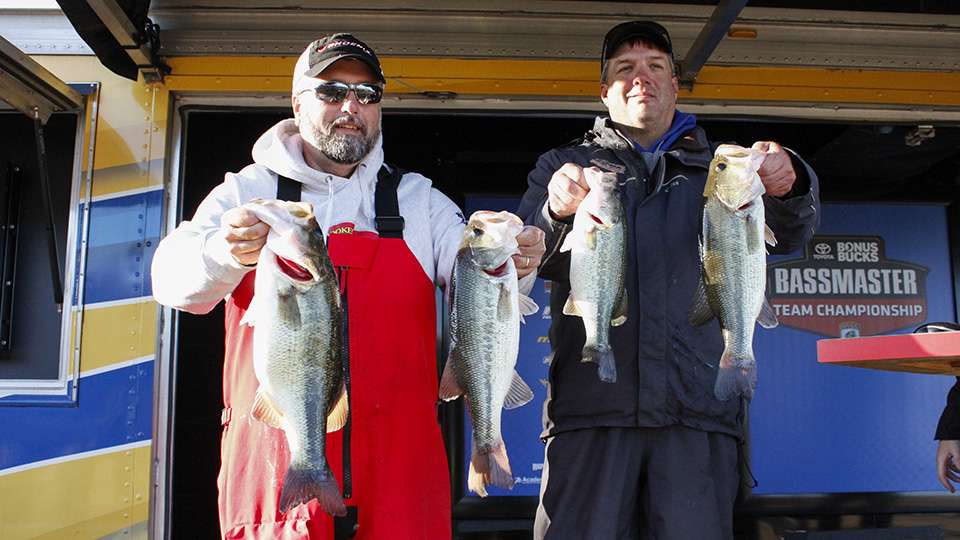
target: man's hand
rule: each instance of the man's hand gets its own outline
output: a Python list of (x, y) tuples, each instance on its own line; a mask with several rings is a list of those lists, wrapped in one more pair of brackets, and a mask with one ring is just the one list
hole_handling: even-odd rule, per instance
[(562, 219), (573, 215), (589, 190), (587, 183), (583, 175), (583, 169), (578, 165), (571, 163), (566, 163), (553, 174), (547, 188), (549, 209), (555, 217)]
[(759, 175), (768, 195), (780, 197), (790, 192), (797, 177), (790, 156), (778, 143), (766, 141), (759, 141), (753, 144), (752, 148), (765, 154), (765, 158), (758, 171)]
[(960, 441), (956, 440), (940, 440), (937, 451), (936, 460), (938, 478), (942, 485), (952, 493), (955, 493), (955, 488), (951, 482), (960, 482), (960, 469), (957, 468), (960, 463)]
[(256, 264), (261, 250), (265, 244), (269, 226), (258, 219), (254, 213), (241, 206), (226, 211), (221, 217), (221, 228), (225, 234), (225, 239), (228, 244), (230, 254), (241, 264), (249, 266)]
[(520, 253), (512, 255), (517, 271), (518, 278), (521, 278), (536, 270), (539, 266), (546, 251), (544, 233), (538, 227), (530, 226), (525, 226), (521, 232), (516, 237)]

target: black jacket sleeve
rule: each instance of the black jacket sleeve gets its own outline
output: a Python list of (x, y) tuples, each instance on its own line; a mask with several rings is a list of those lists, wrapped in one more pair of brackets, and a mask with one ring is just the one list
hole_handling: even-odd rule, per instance
[(770, 254), (786, 254), (803, 247), (812, 237), (819, 224), (820, 214), (819, 184), (816, 174), (810, 166), (792, 151), (788, 150), (796, 171), (797, 177), (794, 187), (783, 199), (771, 196), (764, 196), (766, 222), (776, 237), (777, 245), (769, 248)]
[(519, 205), (517, 214), (528, 225), (538, 226), (545, 234), (546, 252), (538, 272), (539, 276), (554, 281), (567, 281), (569, 273), (569, 253), (561, 253), (559, 250), (564, 238), (572, 227), (573, 216), (562, 220), (555, 220), (549, 213), (547, 202), (548, 197), (547, 186), (552, 176), (565, 162), (558, 150), (552, 150), (539, 157), (535, 167), (528, 175), (528, 187)]
[(936, 440), (960, 440), (960, 376), (957, 380), (949, 392), (947, 398), (947, 402), (939, 420), (935, 436)]

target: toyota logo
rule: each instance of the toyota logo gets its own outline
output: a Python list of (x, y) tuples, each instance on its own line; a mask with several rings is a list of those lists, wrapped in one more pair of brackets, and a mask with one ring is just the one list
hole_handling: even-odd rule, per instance
[(828, 255), (831, 251), (831, 246), (826, 243), (817, 243), (814, 248), (815, 252), (820, 255)]

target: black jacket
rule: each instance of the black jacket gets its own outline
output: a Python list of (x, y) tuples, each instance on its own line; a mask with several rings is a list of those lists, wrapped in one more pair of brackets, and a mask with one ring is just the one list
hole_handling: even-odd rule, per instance
[[(724, 346), (716, 319), (700, 327), (691, 326), (687, 317), (699, 279), (698, 233), (707, 171), (714, 149), (699, 126), (691, 129), (648, 167), (639, 153), (601, 117), (582, 141), (544, 153), (528, 177), (528, 188), (517, 212), (528, 224), (537, 225), (546, 232), (547, 250), (539, 275), (552, 281), (550, 305), (552, 317), (550, 335), (554, 356), (550, 366), (548, 398), (544, 406), (544, 438), (564, 431), (589, 427), (659, 427), (678, 424), (705, 431), (742, 436), (743, 400), (718, 401), (714, 396), (715, 370)], [(554, 172), (567, 162), (618, 172), (628, 229), (628, 264), (626, 280), (629, 307), (627, 323), (610, 329), (618, 376), (617, 383), (600, 383), (596, 365), (580, 362), (584, 333), (582, 319), (561, 313), (569, 292), (569, 253), (559, 253), (559, 247), (573, 220), (555, 221), (546, 213), (547, 185)], [(801, 247), (811, 238), (819, 220), (818, 184), (814, 171), (793, 155), (798, 177), (794, 190), (785, 201), (765, 196), (766, 220), (779, 241), (771, 253), (788, 253)]]
[(939, 420), (936, 432), (935, 439), (940, 440), (960, 440), (960, 376), (957, 380), (949, 392), (947, 398), (947, 403)]

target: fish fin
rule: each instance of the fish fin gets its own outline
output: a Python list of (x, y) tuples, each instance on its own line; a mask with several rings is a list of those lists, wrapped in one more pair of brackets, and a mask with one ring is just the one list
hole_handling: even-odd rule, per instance
[(757, 322), (764, 328), (769, 329), (777, 327), (779, 323), (774, 310), (765, 297), (757, 320)]
[(586, 231), (584, 235), (584, 246), (591, 251), (596, 251), (596, 228), (592, 227)]
[(582, 317), (582, 315), (574, 300), (573, 294), (571, 292), (564, 306), (563, 311), (564, 315)]
[(468, 476), (468, 488), (482, 497), (488, 496), (486, 485), (492, 485), (506, 489), (512, 489), (514, 481), (509, 461), (504, 443), (502, 441), (494, 447), (486, 449), (478, 449), (474, 442)]
[(531, 401), (534, 396), (531, 389), (522, 378), (519, 373), (514, 370), (512, 382), (504, 401), (503, 407), (507, 410), (517, 408)]
[(264, 390), (258, 389), (255, 396), (251, 412), (252, 416), (258, 420), (270, 426), (278, 429), (282, 428), (283, 414)]
[(620, 294), (616, 305), (612, 315), (611, 326), (620, 326), (626, 323), (628, 311), (628, 300), (627, 293), (625, 288), (621, 288)]
[(765, 223), (764, 226), (764, 235), (766, 244), (773, 246), (777, 246), (777, 240), (774, 233), (770, 227)]
[(691, 325), (696, 326), (700, 326), (711, 320), (714, 316), (707, 297), (706, 288), (702, 275), (694, 296), (688, 319)]
[(316, 498), (321, 509), (330, 515), (341, 516), (346, 515), (346, 508), (337, 483), (329, 468), (324, 464), (323, 469), (312, 469), (295, 463), (291, 463), (284, 478), (279, 501), (279, 511), (283, 513), (299, 504), (308, 502), (312, 499)]
[(326, 433), (330, 433), (342, 429), (346, 424), (349, 417), (349, 406), (348, 395), (344, 384), (341, 388), (338, 398), (329, 411), (327, 415)]
[(746, 225), (747, 229), (746, 234), (746, 250), (748, 254), (753, 255), (763, 250), (765, 252), (766, 248), (760, 236), (760, 228), (749, 222), (753, 220), (749, 217)]
[(726, 401), (736, 396), (741, 395), (748, 399), (752, 399), (755, 390), (757, 379), (757, 373), (755, 360), (752, 355), (741, 358), (734, 358), (729, 351), (725, 349), (721, 357), (715, 385), (715, 397), (721, 401)]
[(569, 233), (564, 237), (562, 244), (561, 242), (560, 252), (567, 252), (572, 250), (577, 244), (576, 235)]
[(504, 280), (499, 283), (499, 296), (497, 308), (497, 314), (501, 321), (509, 320), (514, 308), (511, 298), (510, 290)]
[(528, 296), (523, 294), (518, 294), (519, 303), (519, 307), (521, 322), (524, 322), (524, 316), (534, 315), (539, 311), (539, 307), (533, 299)]
[(465, 393), (457, 381), (453, 367), (455, 349), (450, 352), (442, 374), (439, 389), (439, 398), (444, 401), (451, 401), (457, 399)]
[(610, 346), (589, 345), (585, 345), (582, 351), (581, 362), (593, 362), (598, 364), (598, 376), (602, 382), (609, 383), (614, 383), (617, 379), (617, 372), (614, 354)]
[(706, 243), (708, 238), (710, 238), (711, 229), (711, 225), (706, 208), (701, 208), (701, 231), (698, 240), (698, 247), (701, 260), (703, 260), (706, 250)]
[(303, 320), (301, 316), (300, 307), (294, 295), (286, 296), (280, 296), (277, 305), (277, 317), (284, 321), (285, 325), (295, 329), (301, 328), (303, 324)]

